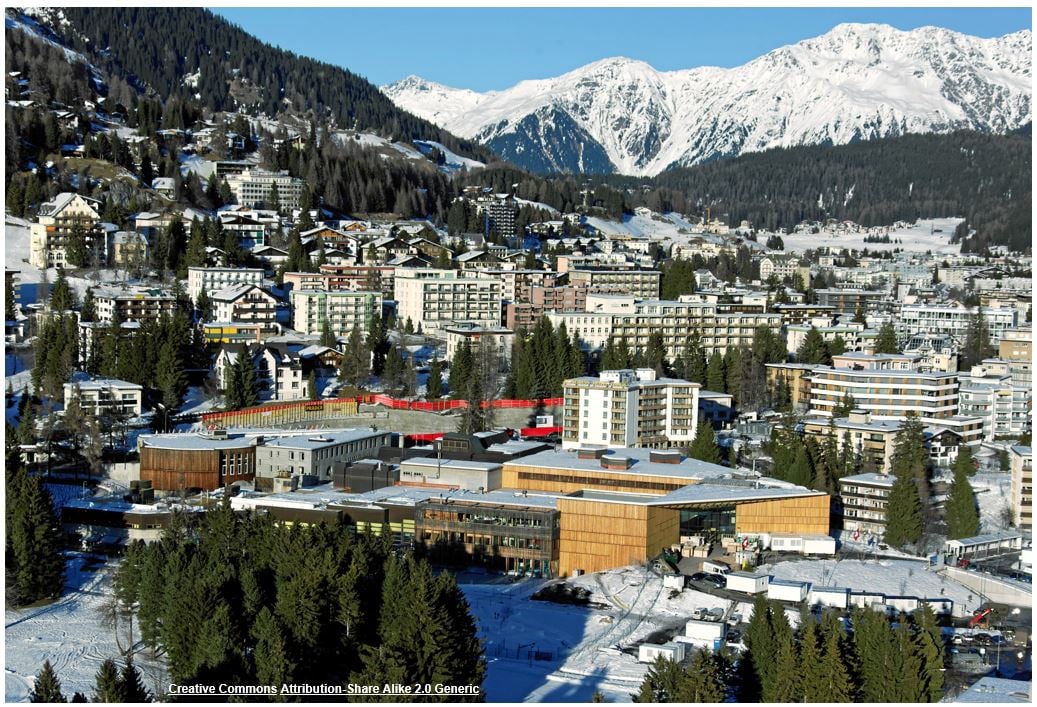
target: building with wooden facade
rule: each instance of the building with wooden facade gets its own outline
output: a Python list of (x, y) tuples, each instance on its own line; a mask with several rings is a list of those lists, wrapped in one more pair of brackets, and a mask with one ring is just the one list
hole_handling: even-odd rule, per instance
[(170, 434), (142, 435), (138, 440), (140, 455), (140, 479), (151, 482), (156, 490), (171, 491), (212, 491), (238, 481), (254, 481), (256, 460), (256, 446), (262, 443), (262, 437), (239, 435), (223, 434)]

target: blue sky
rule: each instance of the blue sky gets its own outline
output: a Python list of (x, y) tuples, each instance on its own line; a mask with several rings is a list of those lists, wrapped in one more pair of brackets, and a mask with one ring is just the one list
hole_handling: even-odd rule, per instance
[(380, 85), (414, 74), (448, 85), (482, 91), (507, 88), (524, 79), (552, 77), (605, 57), (624, 56), (643, 60), (663, 71), (709, 65), (729, 67), (739, 65), (777, 47), (822, 34), (841, 22), (881, 22), (906, 30), (930, 24), (989, 38), (1032, 27), (1031, 8), (582, 8), (297, 8), (235, 8), (213, 10), (262, 40), (351, 70)]

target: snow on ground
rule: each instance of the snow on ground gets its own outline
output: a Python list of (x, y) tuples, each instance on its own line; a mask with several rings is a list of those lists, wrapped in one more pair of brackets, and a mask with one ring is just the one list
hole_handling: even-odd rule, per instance
[(216, 405), (216, 399), (206, 394), (203, 388), (199, 386), (190, 386), (187, 390), (181, 410), (181, 414), (199, 414), (211, 411)]
[(516, 196), (515, 201), (521, 205), (529, 205), (535, 208), (547, 211), (554, 215), (559, 215), (560, 213), (557, 209), (545, 203), (518, 198)]
[(423, 147), (427, 149), (434, 147), (438, 149), (444, 154), (445, 160), (445, 166), (456, 169), (465, 168), (472, 169), (485, 167), (485, 164), (480, 161), (458, 155), (450, 150), (440, 143), (433, 141), (429, 141), (413, 140), (414, 143), (420, 151), (424, 152)]
[(976, 498), (980, 513), (981, 533), (991, 533), (1004, 532), (1010, 530), (1003, 521), (1005, 509), (1010, 507), (1011, 483), (1011, 474), (1003, 472), (982, 472), (976, 474), (970, 479)]
[(679, 240), (687, 237), (694, 227), (677, 213), (670, 212), (665, 214), (654, 214), (650, 216), (624, 214), (622, 222), (618, 222), (598, 217), (586, 217), (586, 223), (592, 226), (605, 236), (626, 235), (654, 240)]
[(27, 12), (25, 16), (15, 17), (5, 14), (5, 30), (21, 30), (32, 35), (38, 40), (51, 46), (63, 52), (66, 58), (70, 63), (79, 62), (86, 64), (96, 71), (92, 64), (82, 55), (49, 38), (39, 24), (28, 16), (32, 12)]
[(186, 177), (193, 172), (203, 179), (208, 180), (215, 170), (215, 162), (209, 161), (197, 155), (189, 155), (181, 152), (180, 157), (181, 168), (180, 166), (181, 175)]
[[(679, 630), (697, 607), (726, 608), (733, 602), (689, 589), (670, 599), (671, 590), (662, 587), (662, 578), (639, 567), (629, 567), (575, 578), (568, 583), (591, 590), (590, 602), (607, 607), (566, 605), (530, 599), (533, 592), (548, 583), (529, 580), (512, 584), (466, 582), (464, 574), (458, 577), (486, 642), (487, 674), (485, 685), (488, 702), (588, 702), (595, 691), (600, 689), (610, 701), (632, 701), (649, 666), (637, 662), (636, 656), (610, 648), (616, 644), (629, 648), (651, 637), (654, 641), (665, 642), (660, 633)], [(551, 660), (537, 660), (526, 657), (529, 650), (552, 653)], [(735, 608), (745, 619), (751, 615), (751, 603), (740, 603)]]
[[(101, 562), (90, 561), (90, 555), (70, 552), (66, 575), (66, 593), (61, 599), (48, 605), (17, 609), (6, 608), (5, 616), (5, 702), (26, 702), (35, 677), (45, 660), (50, 660), (61, 683), (63, 693), (69, 698), (78, 690), (89, 697), (93, 693), (96, 673), (104, 659), (119, 657), (119, 651), (112, 630), (103, 626), (99, 610), (112, 591), (112, 567)], [(154, 692), (166, 684), (165, 670), (143, 653), (135, 656), (135, 663), (142, 672), (146, 686)]]
[[(872, 251), (900, 249), (909, 252), (920, 252), (931, 251), (935, 254), (959, 254), (961, 244), (951, 244), (950, 240), (962, 218), (919, 219), (915, 224), (898, 228), (889, 228), (888, 233), (891, 239), (903, 241), (899, 243), (867, 243), (863, 240), (869, 233), (865, 231), (858, 233), (837, 234), (833, 233), (795, 233), (781, 236), (786, 252), (800, 252), (821, 247), (832, 247), (862, 250), (866, 248)], [(765, 241), (766, 237), (760, 237), (760, 241)]]
[(757, 570), (779, 579), (811, 582), (816, 586), (847, 587), (854, 591), (871, 591), (895, 596), (904, 595), (922, 597), (949, 597), (970, 611), (980, 606), (980, 599), (970, 590), (930, 568), (927, 562), (888, 559), (852, 560), (839, 558), (826, 560), (793, 560), (762, 566)]

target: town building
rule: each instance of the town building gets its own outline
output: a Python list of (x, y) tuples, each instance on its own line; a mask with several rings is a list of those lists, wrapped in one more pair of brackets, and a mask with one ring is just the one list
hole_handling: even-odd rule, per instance
[(889, 301), (889, 293), (885, 290), (866, 290), (856, 289), (825, 288), (815, 290), (818, 305), (830, 306), (839, 312), (855, 312), (858, 308), (865, 312), (875, 310)]
[(253, 284), (235, 284), (209, 292), (213, 320), (223, 322), (239, 322), (249, 324), (259, 324), (266, 330), (272, 332), (276, 330), (277, 306), (277, 299), (268, 292)]
[(987, 359), (971, 369), (969, 373), (960, 373), (959, 408), (961, 413), (983, 419), (984, 437), (991, 441), (997, 438), (1018, 438), (1032, 429), (1032, 388), (1031, 384), (1017, 385), (1014, 381), (1009, 367), (1011, 362)]
[(443, 329), (447, 346), (447, 360), (453, 361), (458, 348), (467, 340), (473, 353), (479, 351), (483, 341), (488, 341), (499, 361), (506, 362), (511, 361), (512, 347), (515, 332), (502, 326), (487, 326), (478, 322), (459, 321)]
[(335, 464), (376, 456), (378, 448), (391, 445), (393, 433), (364, 428), (329, 431), (321, 430), (316, 433), (286, 436), (266, 440), (256, 448), (255, 486), (257, 490), (284, 490), (285, 483), (290, 488), (326, 483), (332, 481), (332, 469)]
[(107, 253), (107, 234), (94, 228), (100, 221), (101, 202), (73, 192), (61, 192), (52, 201), (43, 203), (39, 206), (37, 221), (30, 226), (30, 242), (29, 263), (34, 267), (42, 269), (68, 266), (67, 253), (69, 237), (77, 226), (83, 229), (88, 252), (102, 251), (105, 256), (98, 261), (105, 264)]
[(591, 445), (608, 445), (626, 447), (670, 447), (690, 444), (697, 431), (700, 384), (683, 380), (657, 377), (653, 369), (602, 371), (599, 377), (582, 377), (564, 381), (563, 433), (562, 444), (567, 449)]
[[(970, 320), (977, 310), (960, 305), (941, 306), (928, 304), (903, 305), (896, 323), (900, 337), (918, 333), (941, 334), (951, 336), (960, 345), (964, 345)], [(989, 330), (990, 344), (998, 346), (1005, 331), (1016, 327), (1019, 322), (1019, 312), (1011, 308), (980, 308)]]
[(1010, 448), (1009, 453), (1011, 472), (1011, 506), (1013, 514), (1013, 523), (1016, 528), (1031, 533), (1033, 528), (1032, 519), (1033, 508), (1032, 501), (1032, 450), (1030, 446), (1016, 446)]
[(427, 333), (434, 330), (441, 330), (456, 321), (478, 322), (490, 326), (499, 325), (501, 320), (501, 285), (498, 280), (478, 277), (462, 277), (454, 270), (399, 268), (396, 273), (395, 287), (397, 302), (397, 320), (402, 321), (411, 320), (415, 328)]
[(81, 407), (86, 413), (100, 418), (108, 416), (117, 417), (133, 417), (141, 415), (143, 389), (141, 385), (112, 378), (78, 378), (63, 385), (64, 403), (66, 409), (73, 399), (78, 398)]
[(799, 257), (792, 254), (772, 254), (767, 255), (760, 260), (760, 279), (765, 282), (774, 277), (780, 282), (794, 277), (799, 274), (800, 268)]
[(286, 211), (299, 208), (299, 203), (304, 181), (290, 176), (286, 169), (274, 172), (253, 168), (247, 168), (240, 173), (229, 175), (226, 180), (237, 204), (253, 208), (260, 207), (271, 208), (271, 194), (275, 185), (280, 209)]
[(637, 270), (569, 269), (568, 274), (568, 283), (575, 287), (583, 287), (593, 291), (629, 294), (640, 299), (656, 299), (660, 294), (661, 272), (656, 270)]
[(197, 301), (199, 294), (204, 290), (210, 293), (215, 290), (234, 285), (245, 284), (261, 286), (264, 278), (264, 270), (259, 268), (221, 267), (188, 267), (188, 276), (187, 293), (193, 302)]
[(502, 237), (507, 238), (516, 236), (515, 224), (518, 207), (514, 199), (509, 194), (493, 194), (481, 197), (477, 201), (477, 209), (484, 217), (484, 235), (495, 233)]
[(897, 477), (888, 474), (880, 473), (864, 473), (839, 478), (839, 497), (841, 508), (843, 531), (849, 533), (858, 540), (881, 539), (884, 535), (887, 522), (888, 497)]
[(381, 296), (380, 292), (311, 290), (294, 290), (289, 294), (292, 308), (292, 326), (294, 330), (310, 334), (321, 334), (325, 319), (336, 337), (348, 337), (354, 328), (359, 328), (364, 335), (369, 332), (376, 314), (381, 314)]
[(142, 266), (148, 262), (150, 249), (147, 238), (142, 234), (131, 231), (119, 231), (114, 234), (111, 252), (111, 265), (118, 267), (130, 268), (138, 265)]
[(261, 437), (215, 431), (211, 433), (141, 435), (138, 439), (140, 458), (140, 480), (151, 482), (156, 490), (179, 492), (184, 491), (212, 491), (239, 481), (251, 482), (254, 478), (256, 445), (262, 442)]
[(164, 314), (172, 315), (176, 310), (177, 305), (175, 297), (169, 292), (160, 288), (138, 287), (132, 288), (125, 286), (119, 288), (106, 286), (94, 288), (95, 309), (97, 322), (108, 324), (117, 315), (121, 322), (139, 322), (149, 319), (158, 319)]

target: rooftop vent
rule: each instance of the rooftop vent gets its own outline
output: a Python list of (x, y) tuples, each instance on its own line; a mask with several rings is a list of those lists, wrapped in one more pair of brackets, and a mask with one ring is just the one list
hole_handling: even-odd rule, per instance
[(578, 459), (583, 459), (587, 460), (592, 459), (599, 459), (608, 452), (607, 448), (601, 447), (598, 448), (586, 447), (578, 449), (577, 453)]
[(652, 450), (649, 457), (650, 461), (655, 463), (670, 464), (680, 464), (682, 460), (682, 456), (679, 450)]
[(633, 459), (629, 457), (615, 455), (601, 456), (601, 464), (602, 468), (613, 470), (625, 470), (630, 469), (633, 463)]

